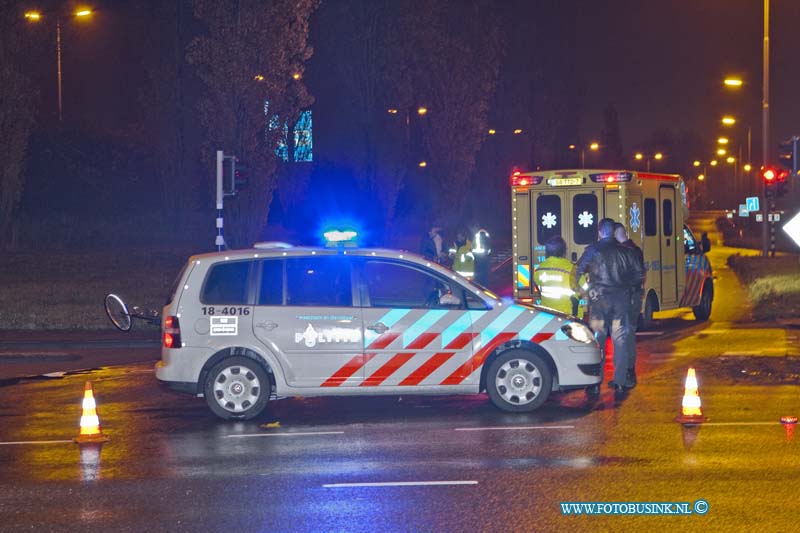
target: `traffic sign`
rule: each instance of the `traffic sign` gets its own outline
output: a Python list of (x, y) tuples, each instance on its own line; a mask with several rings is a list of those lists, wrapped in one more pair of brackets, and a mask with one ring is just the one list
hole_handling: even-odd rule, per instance
[(749, 215), (749, 211), (746, 205), (744, 204), (740, 204), (739, 207), (739, 216), (742, 217), (748, 217)]
[(759, 205), (759, 197), (747, 197), (746, 200), (746, 207), (747, 211), (758, 211), (760, 210)]
[(797, 245), (800, 246), (800, 213), (798, 213), (786, 224), (782, 228)]
[(758, 222), (762, 222), (763, 220), (763, 214), (759, 213), (757, 214), (756, 215), (756, 221)]

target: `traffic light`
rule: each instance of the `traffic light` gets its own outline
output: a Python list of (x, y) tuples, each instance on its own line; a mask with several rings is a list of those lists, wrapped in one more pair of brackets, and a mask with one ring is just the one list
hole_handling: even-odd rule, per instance
[(783, 196), (787, 191), (787, 179), (789, 172), (785, 170), (781, 170), (773, 167), (766, 167), (762, 173), (762, 178), (765, 185), (766, 195), (769, 196)]
[(247, 165), (234, 156), (225, 156), (223, 167), (223, 189), (225, 196), (236, 196), (238, 191), (245, 189), (248, 183)]
[(243, 190), (247, 187), (248, 183), (248, 168), (246, 164), (239, 159), (237, 157), (234, 161), (234, 174), (233, 179), (235, 191)]
[(800, 148), (800, 136), (794, 136), (779, 144), (779, 163), (785, 168), (794, 176), (798, 175), (800, 160), (800, 153), (797, 152)]

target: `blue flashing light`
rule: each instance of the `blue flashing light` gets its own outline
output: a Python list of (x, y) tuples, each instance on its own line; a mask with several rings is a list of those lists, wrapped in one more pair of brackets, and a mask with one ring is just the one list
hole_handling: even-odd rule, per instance
[(355, 230), (346, 230), (332, 229), (323, 233), (327, 246), (355, 246), (355, 240), (358, 234)]

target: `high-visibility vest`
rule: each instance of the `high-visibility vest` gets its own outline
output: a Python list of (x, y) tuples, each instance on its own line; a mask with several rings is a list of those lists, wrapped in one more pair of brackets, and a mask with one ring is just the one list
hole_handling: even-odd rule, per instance
[(456, 248), (455, 246), (449, 250), (454, 255), (453, 270), (455, 271), (463, 276), (470, 278), (474, 276), (474, 256), (472, 252), (472, 243), (468, 239), (465, 244)]
[(536, 267), (533, 278), (539, 288), (541, 296), (540, 304), (568, 314), (573, 314), (573, 299), (578, 297), (578, 289), (576, 277), (576, 268), (574, 264), (565, 258), (551, 256)]
[(475, 256), (483, 255), (487, 255), (491, 253), (490, 238), (488, 231), (484, 229), (480, 229), (475, 233), (474, 240), (474, 246), (472, 251)]

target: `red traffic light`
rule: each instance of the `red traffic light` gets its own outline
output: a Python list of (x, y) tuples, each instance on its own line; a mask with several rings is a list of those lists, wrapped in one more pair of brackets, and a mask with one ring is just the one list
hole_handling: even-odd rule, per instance
[(763, 178), (765, 182), (770, 183), (774, 182), (777, 177), (777, 173), (772, 169), (766, 169), (763, 173)]

